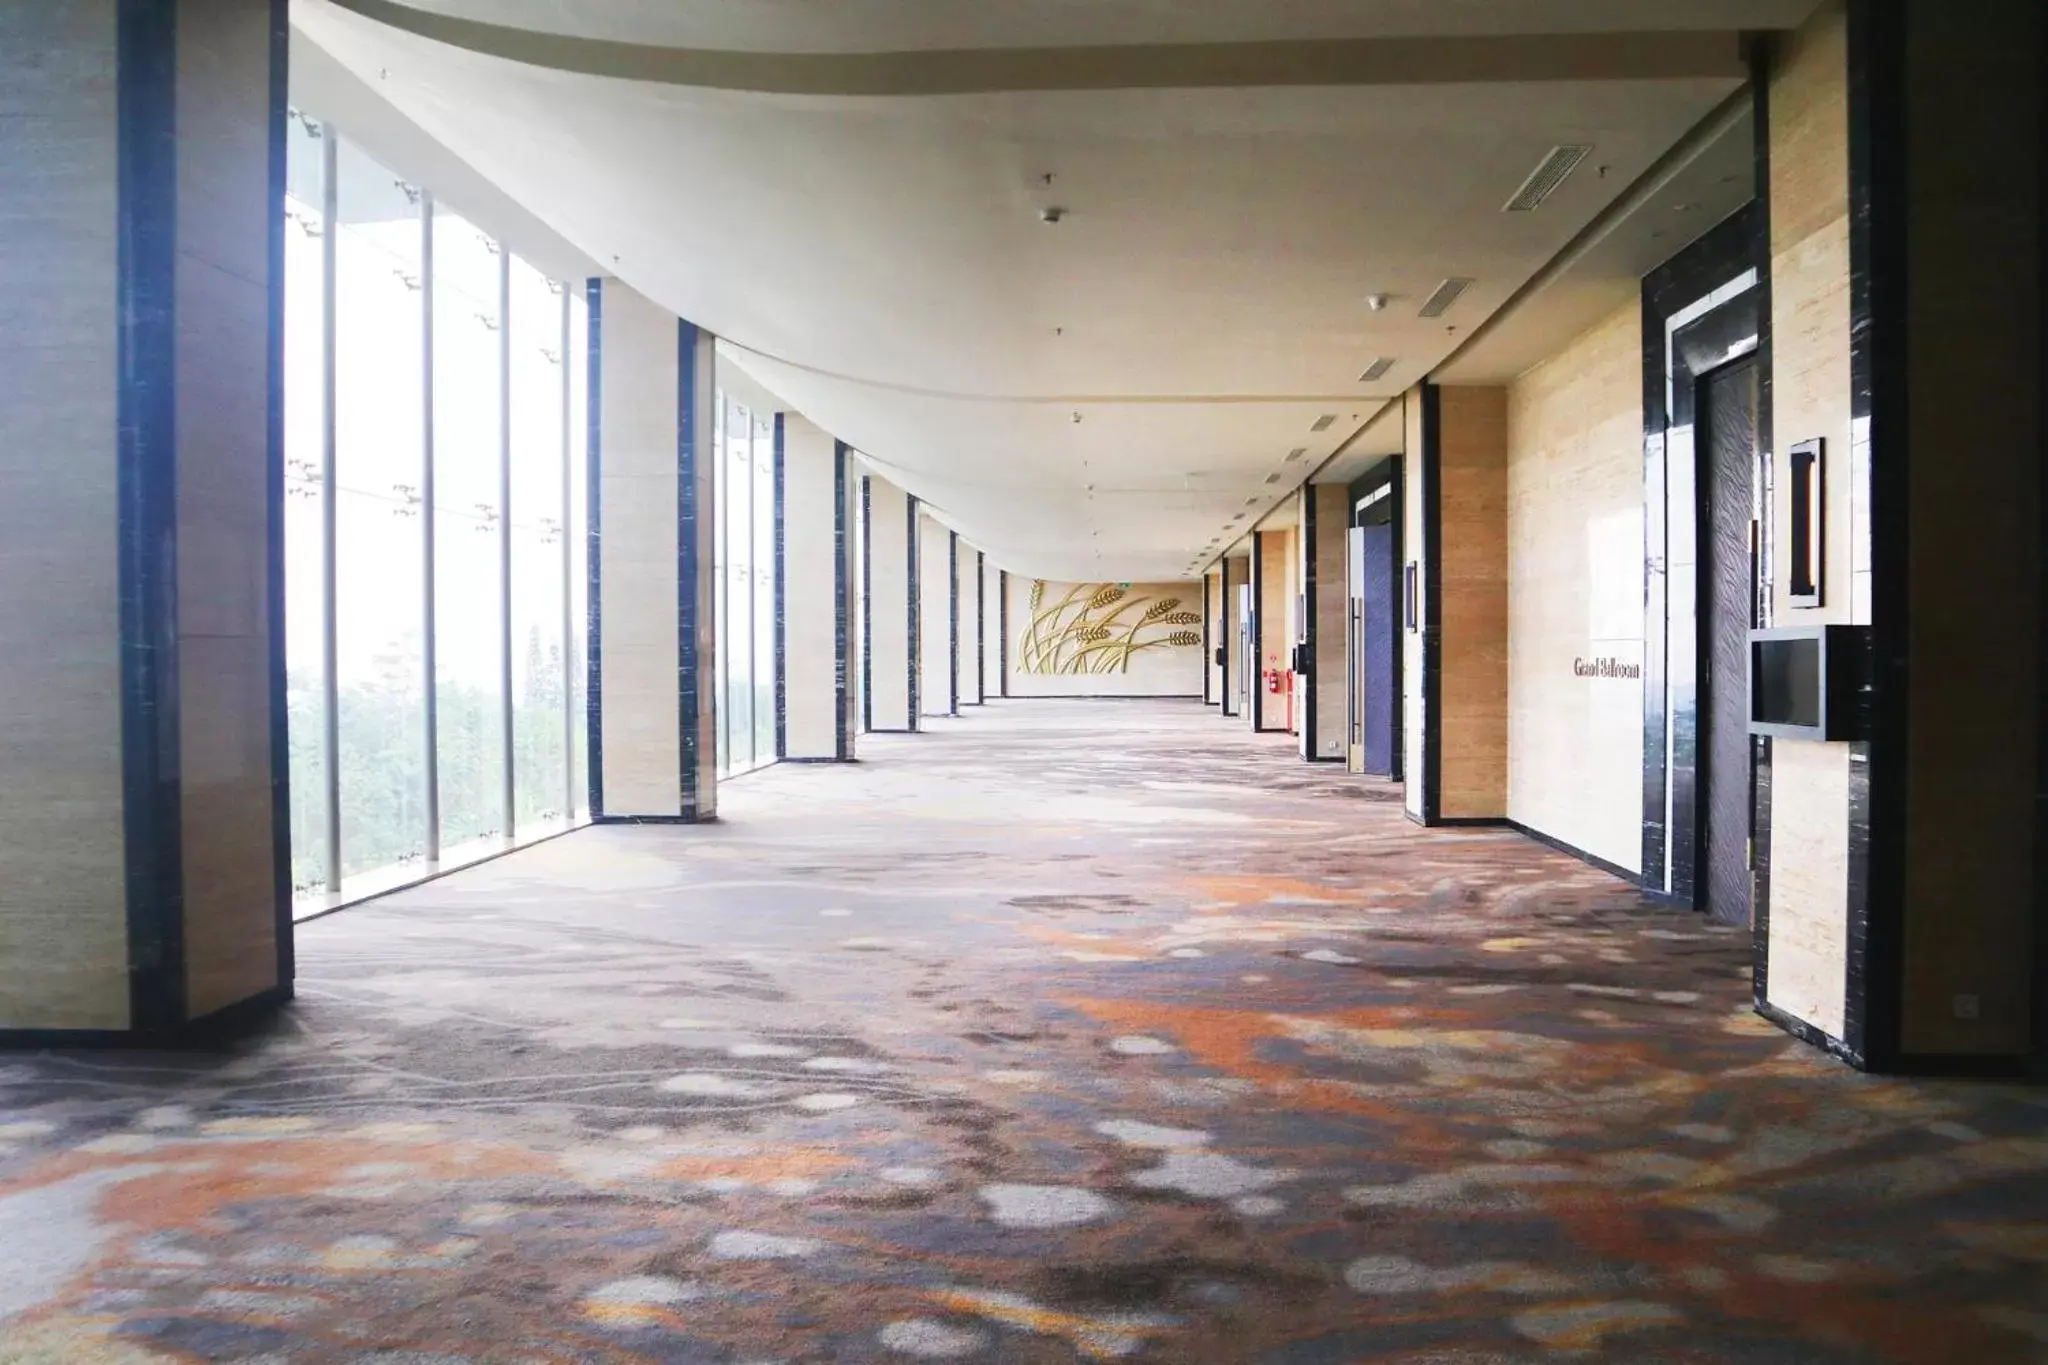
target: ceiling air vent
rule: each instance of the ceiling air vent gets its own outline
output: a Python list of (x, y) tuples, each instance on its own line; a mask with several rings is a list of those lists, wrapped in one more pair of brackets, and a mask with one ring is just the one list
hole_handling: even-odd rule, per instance
[(1588, 144), (1567, 144), (1555, 147), (1542, 159), (1502, 209), (1507, 212), (1527, 212), (1535, 209), (1560, 185), (1592, 149)]
[(1297, 447), (1290, 450), (1284, 458), (1286, 462), (1294, 462), (1303, 458), (1307, 452), (1305, 447)]
[(1368, 382), (1375, 381), (1383, 377), (1392, 367), (1395, 363), (1395, 358), (1382, 356), (1375, 359), (1370, 364), (1359, 376), (1359, 382)]
[(1444, 314), (1474, 281), (1468, 277), (1450, 277), (1442, 281), (1428, 297), (1420, 308), (1420, 316), (1424, 318), (1435, 318)]
[(1279, 472), (1274, 472), (1269, 474), (1265, 477), (1264, 482), (1269, 485), (1280, 483), (1282, 476)]
[(1328, 429), (1336, 420), (1336, 414), (1324, 414), (1317, 418), (1310, 428), (1312, 432), (1319, 433)]

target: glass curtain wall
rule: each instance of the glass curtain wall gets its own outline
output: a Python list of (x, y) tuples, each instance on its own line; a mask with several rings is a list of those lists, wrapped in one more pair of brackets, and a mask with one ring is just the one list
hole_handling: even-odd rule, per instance
[(285, 321), (286, 640), (293, 882), (312, 907), (394, 886), (570, 825), (587, 815), (582, 712), (584, 539), (587, 403), (581, 365), (588, 325), (581, 291), (556, 281), (313, 118), (293, 112), (287, 159)]
[(775, 593), (774, 570), (775, 493), (774, 414), (752, 412), (745, 404), (721, 392), (715, 405), (714, 446), (721, 454), (714, 494), (717, 505), (715, 525), (717, 667), (719, 710), (717, 729), (718, 769), (723, 776), (744, 773), (776, 761), (775, 696), (778, 664), (774, 649)]

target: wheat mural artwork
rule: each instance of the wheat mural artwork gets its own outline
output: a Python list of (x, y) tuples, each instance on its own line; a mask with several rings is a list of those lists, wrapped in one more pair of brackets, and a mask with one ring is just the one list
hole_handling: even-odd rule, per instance
[(1181, 598), (1133, 596), (1127, 585), (1077, 584), (1049, 606), (1046, 602), (1047, 582), (1035, 579), (1029, 595), (1030, 621), (1018, 648), (1021, 672), (1043, 674), (1127, 673), (1133, 656), (1151, 649), (1193, 647), (1201, 644), (1200, 631), (1184, 628), (1201, 623), (1200, 613), (1181, 609)]

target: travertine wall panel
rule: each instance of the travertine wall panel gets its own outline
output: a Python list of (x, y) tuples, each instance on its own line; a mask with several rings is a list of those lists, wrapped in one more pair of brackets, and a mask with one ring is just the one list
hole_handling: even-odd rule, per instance
[(604, 811), (610, 815), (679, 815), (682, 810), (679, 605), (677, 567), (679, 325), (675, 316), (617, 281), (606, 280), (602, 299), (602, 445), (599, 470), (602, 772)]
[(115, 4), (110, 0), (0, 6), (0, 700), (0, 769), (11, 793), (34, 795), (0, 804), (0, 1028), (124, 1028), (129, 1022), (122, 790), (116, 515), (116, 173)]
[(918, 527), (919, 547), (920, 678), (919, 707), (923, 716), (943, 716), (956, 713), (958, 699), (955, 692), (952, 614), (956, 585), (952, 560), (953, 532), (930, 515), (920, 515)]
[(909, 677), (913, 662), (910, 655), (912, 633), (909, 597), (911, 543), (910, 505), (906, 494), (878, 474), (868, 473), (866, 495), (867, 662), (869, 727), (880, 732), (916, 729), (916, 717), (911, 714)]
[(1643, 519), (1641, 304), (1632, 301), (1511, 385), (1508, 398), (1508, 817), (1634, 872), (1640, 870), (1643, 736)]
[[(1780, 45), (1769, 84), (1774, 486), (1790, 487), (1790, 447), (1811, 436), (1825, 438), (1828, 454), (1826, 595), (1821, 608), (1790, 607), (1786, 574), (1775, 575), (1775, 623), (1781, 625), (1868, 619), (1868, 594), (1850, 589), (1853, 488), (1849, 424), (1850, 362), (1848, 280), (1846, 46), (1842, 6), (1832, 1)], [(1773, 748), (1769, 907), (1769, 1001), (1788, 1013), (1840, 1037), (1846, 985), (1849, 745), (1779, 740)], [(1773, 510), (1774, 545), (1789, 546), (1789, 499), (1780, 495)]]

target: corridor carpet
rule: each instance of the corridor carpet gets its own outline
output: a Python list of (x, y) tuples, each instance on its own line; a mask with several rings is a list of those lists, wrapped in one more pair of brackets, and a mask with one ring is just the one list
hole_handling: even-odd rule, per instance
[(1419, 830), (1387, 787), (1295, 761), (1282, 737), (1248, 735), (1195, 704), (999, 702), (925, 735), (864, 740), (860, 766), (776, 768), (730, 784), (718, 827), (594, 829), (300, 928), (300, 998), (276, 1031), (229, 1054), (0, 1056), (0, 1362), (103, 1362), (721, 1362), (1428, 1362), (2022, 1362), (2048, 1359), (2048, 1096), (2018, 1087), (1877, 1080), (1852, 1073), (1752, 1016), (1743, 935), (1650, 906), (1620, 881), (1504, 830)]

